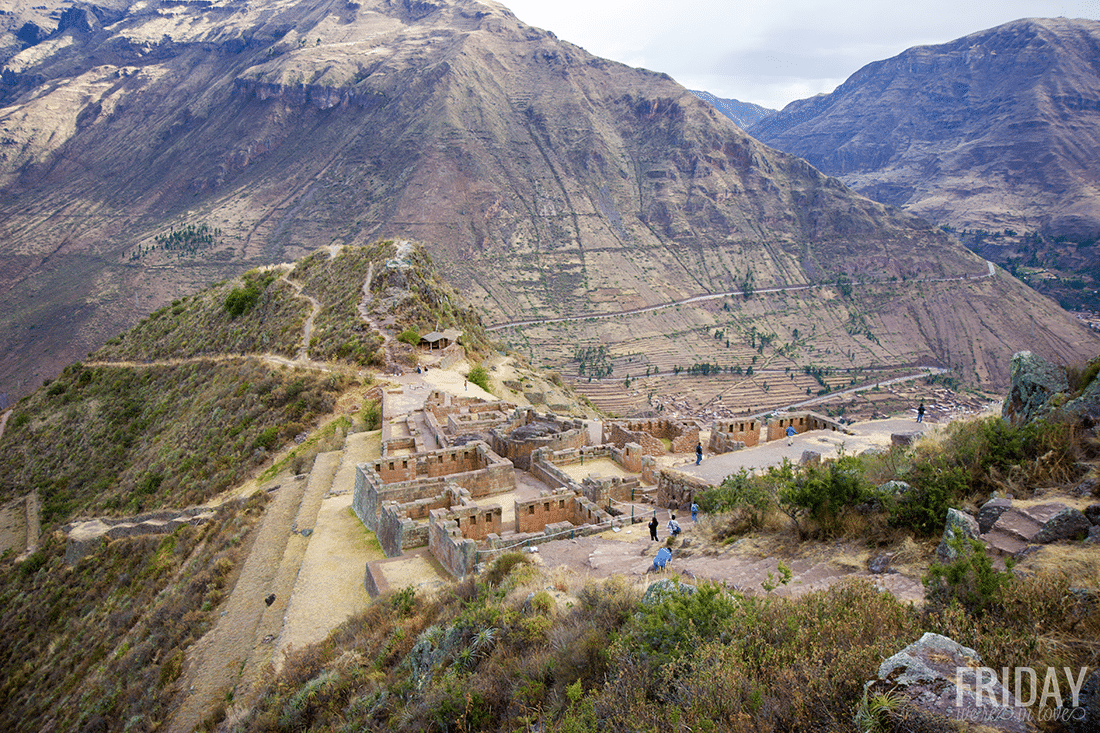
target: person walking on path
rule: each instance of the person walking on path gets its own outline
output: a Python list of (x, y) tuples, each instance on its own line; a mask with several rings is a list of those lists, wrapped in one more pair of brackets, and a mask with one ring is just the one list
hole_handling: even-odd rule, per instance
[(673, 537), (677, 536), (682, 530), (675, 518), (675, 515), (671, 515), (671, 517), (667, 525), (670, 535)]
[(797, 433), (793, 426), (788, 426), (787, 430), (786, 428), (787, 442), (788, 446), (792, 445), (794, 437)]
[(700, 441), (696, 447), (696, 465), (700, 465), (703, 455), (703, 449)]
[(924, 401), (922, 400), (917, 410), (917, 417), (916, 422), (921, 423), (923, 422), (923, 418), (925, 413), (925, 408)]
[(697, 522), (698, 507), (697, 503), (693, 500), (690, 509), (693, 523)]
[(659, 524), (657, 518), (655, 513), (648, 525), (650, 530), (651, 540), (655, 541), (658, 540), (657, 531)]

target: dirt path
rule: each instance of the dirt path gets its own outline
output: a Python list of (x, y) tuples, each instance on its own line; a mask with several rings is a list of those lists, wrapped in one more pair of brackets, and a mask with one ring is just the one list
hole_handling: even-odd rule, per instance
[(689, 516), (682, 524), (684, 532), (674, 544), (672, 559), (664, 571), (652, 572), (653, 560), (658, 548), (665, 546), (668, 512), (657, 510), (660, 525), (658, 542), (651, 541), (646, 523), (625, 526), (621, 531), (549, 543), (539, 546), (536, 556), (546, 568), (564, 566), (582, 575), (597, 578), (621, 575), (639, 580), (654, 580), (675, 575), (694, 581), (710, 580), (749, 594), (765, 595), (765, 583), (774, 582), (776, 587), (770, 592), (780, 596), (797, 596), (855, 578), (867, 579), (881, 590), (890, 592), (903, 601), (923, 601), (924, 590), (920, 581), (895, 572), (872, 574), (866, 568), (867, 552), (853, 554), (841, 549), (788, 560), (784, 563), (793, 573), (787, 585), (778, 584), (780, 559), (756, 546), (751, 538), (739, 541), (727, 547), (700, 551), (703, 544)]
[(8, 420), (12, 412), (10, 409), (0, 414), (0, 439), (2, 439), (5, 427)]
[[(308, 300), (311, 305), (311, 311), (303, 325), (302, 344), (299, 348), (295, 362), (298, 363), (309, 362), (309, 346), (314, 319), (320, 313), (321, 305), (317, 299), (305, 293), (301, 284), (295, 282), (289, 279), (288, 274), (284, 272), (280, 278), (294, 289), (297, 297)], [(330, 250), (330, 260), (335, 256)]]

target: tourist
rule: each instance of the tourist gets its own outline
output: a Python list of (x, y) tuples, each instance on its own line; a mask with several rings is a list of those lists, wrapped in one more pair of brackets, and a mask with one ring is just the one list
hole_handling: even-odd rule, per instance
[(789, 426), (786, 430), (786, 434), (788, 439), (787, 443), (789, 446), (793, 444), (793, 438), (797, 433), (793, 426)]
[(678, 535), (682, 530), (680, 526), (676, 520), (675, 515), (671, 515), (670, 519), (667, 526), (670, 536), (674, 537)]
[(700, 465), (703, 455), (703, 449), (700, 441), (696, 447), (696, 465)]
[(917, 410), (917, 417), (916, 422), (921, 423), (923, 422), (923, 418), (925, 413), (925, 408), (924, 401), (922, 400)]
[(651, 572), (655, 572), (664, 568), (671, 558), (672, 554), (672, 550), (668, 547), (661, 547), (658, 551), (654, 559)]
[(655, 513), (648, 525), (650, 530), (651, 540), (655, 541), (658, 540), (657, 531), (659, 523)]
[(698, 505), (693, 499), (690, 509), (693, 523), (697, 523)]

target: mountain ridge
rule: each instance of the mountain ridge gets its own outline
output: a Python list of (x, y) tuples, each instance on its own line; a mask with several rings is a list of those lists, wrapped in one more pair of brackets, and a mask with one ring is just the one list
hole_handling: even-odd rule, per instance
[[(802, 161), (762, 146), (667, 76), (600, 59), (521, 22), (501, 5), (464, 0), (424, 3), (374, 1), (369, 3), (201, 4), (111, 5), (121, 19), (86, 32), (70, 28), (8, 59), (1, 121), (13, 141), (0, 164), (0, 238), (12, 266), (0, 279), (7, 315), (0, 316), (0, 391), (30, 386), (35, 368), (63, 365), (107, 340), (145, 312), (249, 267), (295, 258), (324, 246), (403, 237), (426, 243), (444, 274), (493, 322), (612, 312), (737, 289), (834, 282), (841, 277), (941, 278), (985, 272), (984, 263), (927, 223), (856, 195)], [(1040, 305), (1054, 359), (1084, 358), (1093, 348), (1067, 318)], [(202, 225), (222, 233), (211, 243), (182, 253), (149, 247), (171, 231)], [(933, 360), (951, 360), (933, 340), (918, 335), (916, 343)], [(808, 321), (788, 326), (808, 333)], [(987, 363), (1008, 363), (1004, 353)]]

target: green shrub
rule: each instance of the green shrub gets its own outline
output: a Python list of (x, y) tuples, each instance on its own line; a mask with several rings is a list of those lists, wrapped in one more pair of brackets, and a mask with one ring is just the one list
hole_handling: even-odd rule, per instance
[(382, 413), (380, 401), (372, 399), (366, 399), (363, 404), (361, 413), (366, 430), (376, 430), (381, 428), (382, 418)]
[(947, 509), (953, 504), (957, 504), (968, 489), (967, 475), (962, 468), (945, 465), (944, 461), (938, 459), (914, 465), (906, 477), (912, 489), (897, 497), (885, 498), (890, 526), (909, 529), (919, 536), (932, 537), (942, 532)]
[(256, 438), (253, 443), (253, 448), (259, 448), (270, 449), (277, 441), (279, 430), (279, 426), (269, 426), (262, 431)]
[(477, 365), (470, 369), (467, 378), (471, 382), (487, 392), (491, 391), (490, 386), (488, 369), (481, 365)]
[[(983, 615), (992, 608), (1001, 604), (1004, 591), (1013, 581), (1012, 573), (996, 571), (983, 543), (975, 539), (964, 542), (963, 538), (957, 536), (948, 543), (958, 552), (958, 559), (948, 564), (932, 563), (923, 581), (928, 591), (927, 600), (935, 607), (944, 607), (955, 601), (970, 613), (979, 616)], [(1007, 565), (1010, 571), (1012, 566), (1011, 558)]]
[(786, 460), (781, 466), (770, 469), (767, 475), (775, 482), (778, 501), (781, 509), (791, 517), (800, 533), (804, 530), (799, 523), (799, 517), (808, 516), (817, 522), (826, 534), (833, 534), (838, 530), (840, 517), (855, 505), (867, 501), (871, 496), (871, 489), (863, 474), (863, 466), (857, 457), (842, 454), (835, 460), (821, 466), (809, 466), (797, 472)]
[(714, 513), (741, 510), (745, 512), (750, 525), (760, 528), (764, 517), (774, 502), (771, 494), (766, 487), (744, 468), (740, 468), (739, 473), (728, 476), (719, 486), (700, 492), (696, 498), (701, 512)]
[(231, 318), (236, 318), (240, 316), (254, 308), (259, 299), (261, 292), (254, 282), (249, 281), (244, 287), (234, 288), (226, 297), (224, 303), (225, 310), (229, 313)]
[(415, 327), (407, 329), (397, 336), (397, 340), (404, 342), (412, 346), (418, 346), (420, 339), (420, 332)]

